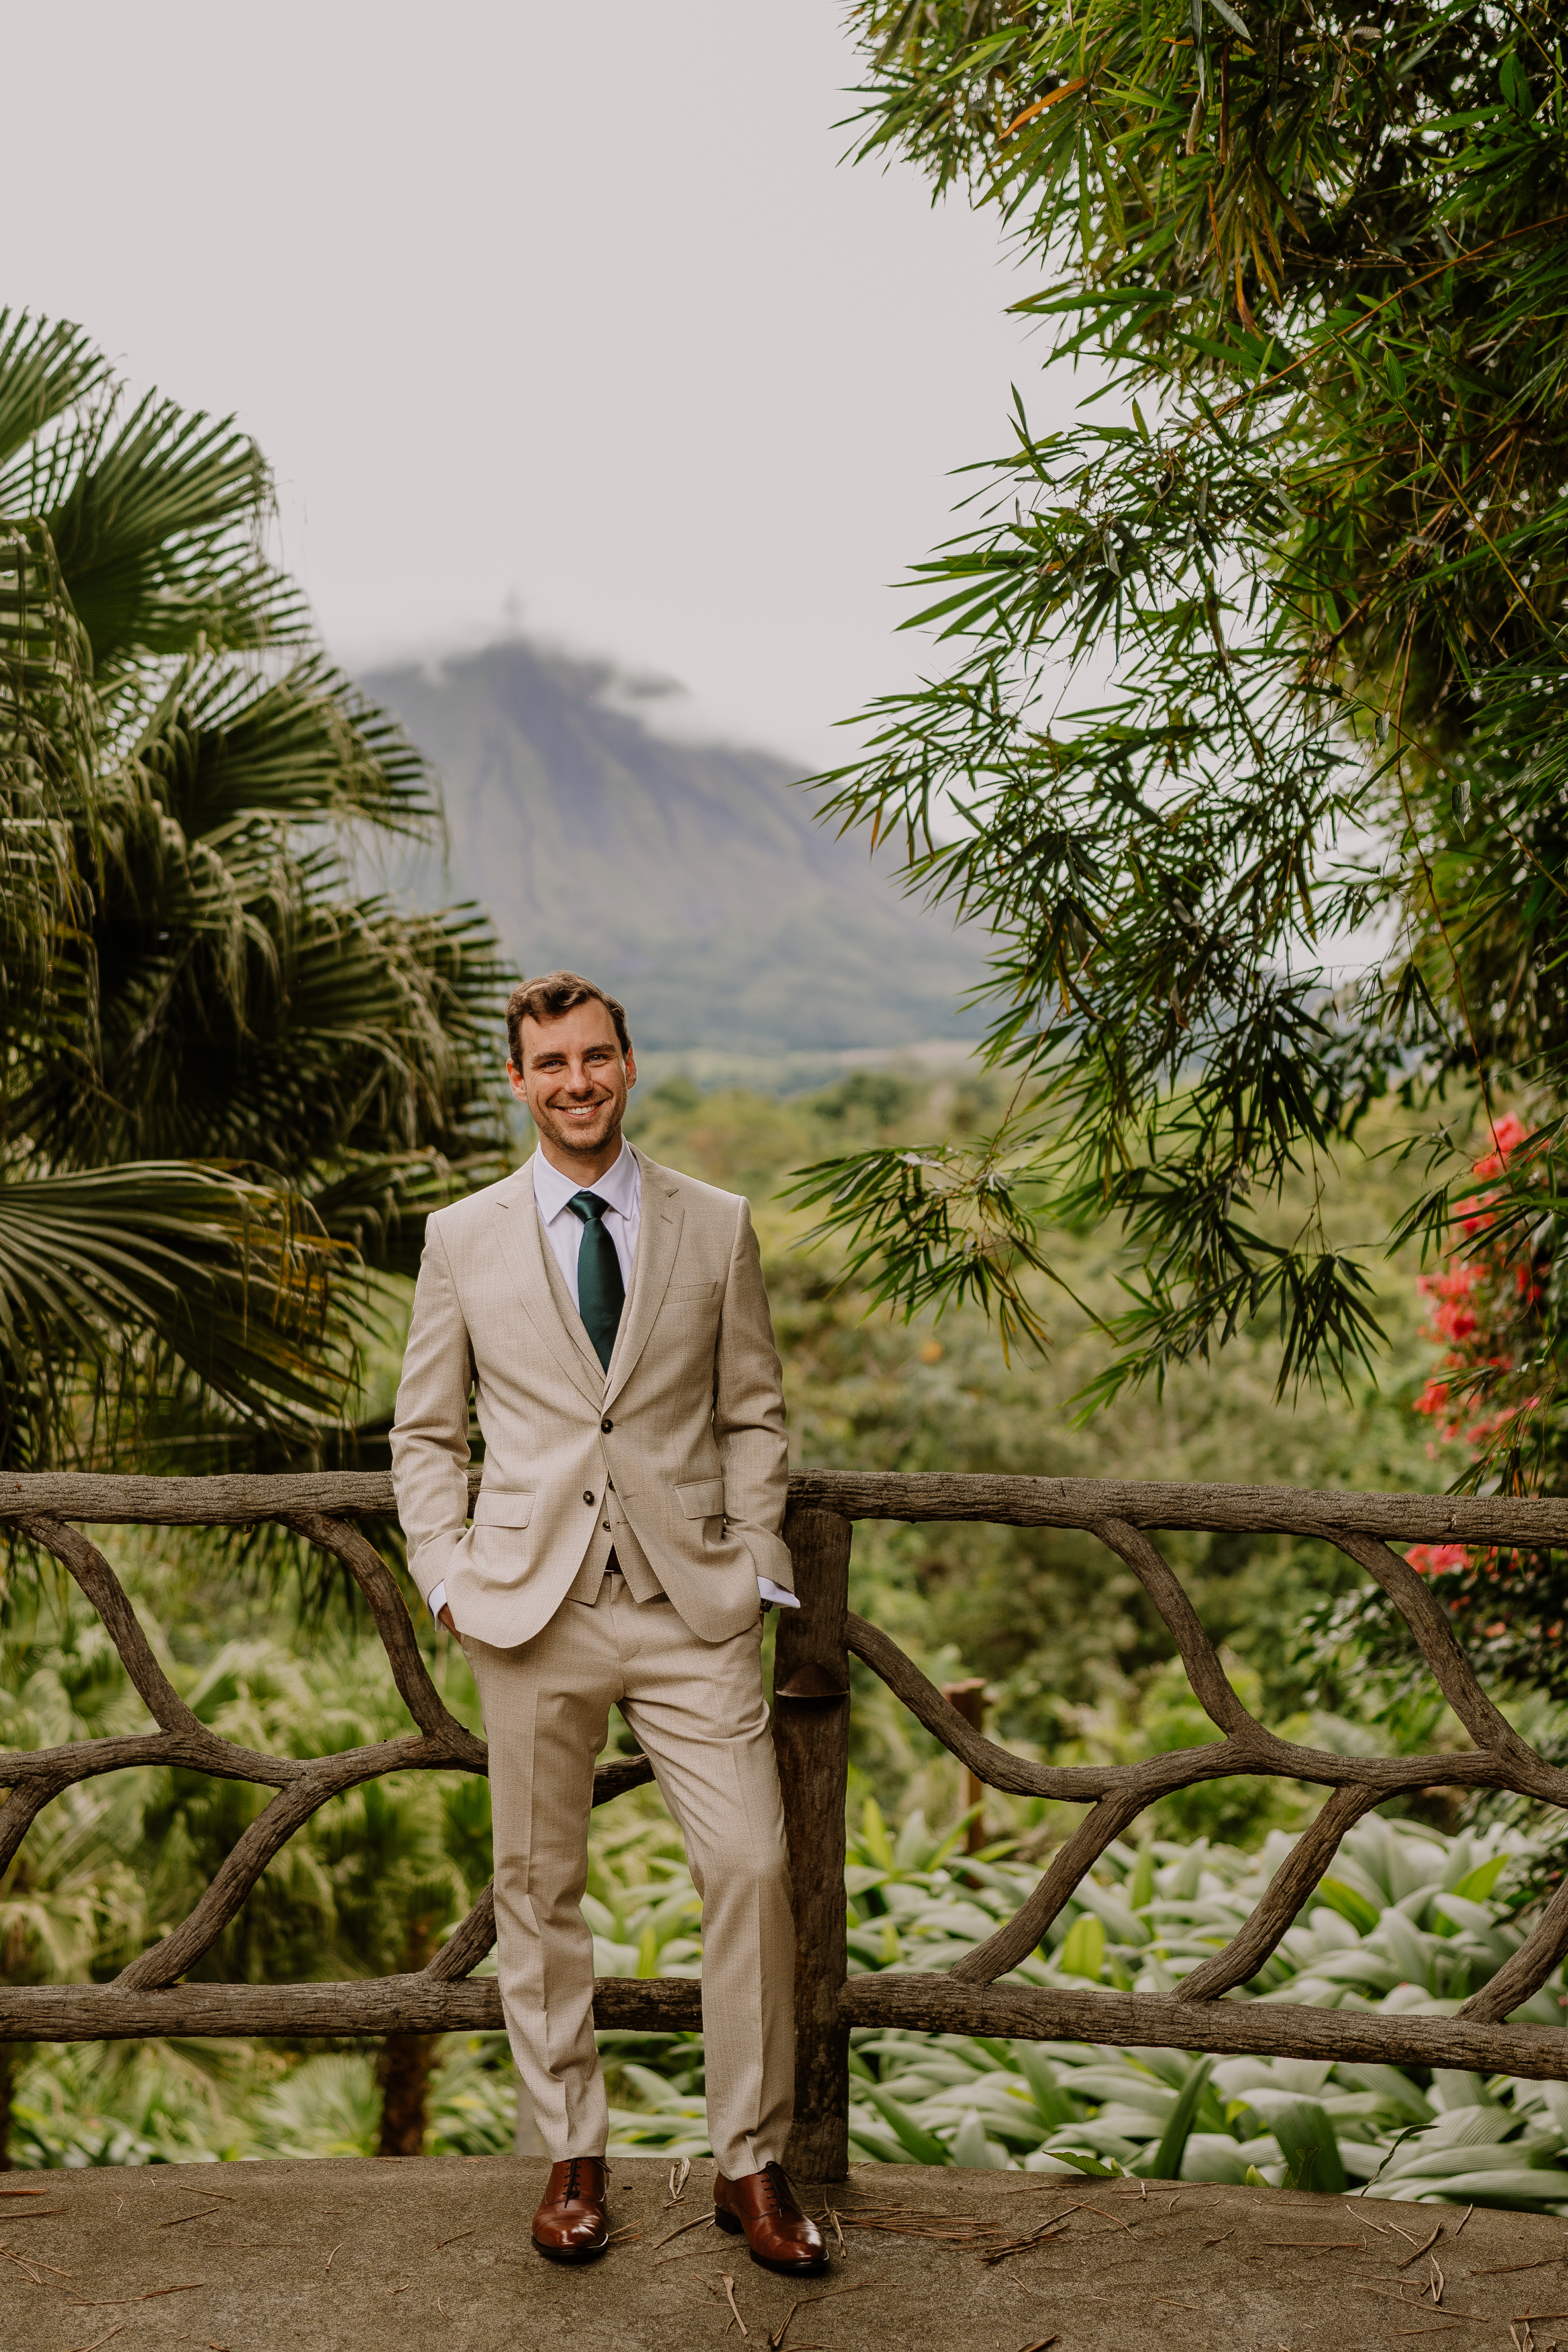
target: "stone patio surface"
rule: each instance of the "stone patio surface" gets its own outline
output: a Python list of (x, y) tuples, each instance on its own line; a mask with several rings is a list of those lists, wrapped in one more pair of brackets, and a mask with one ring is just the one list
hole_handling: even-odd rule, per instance
[(1426, 2335), (1503, 2352), (1543, 2352), (1568, 2336), (1568, 2223), (1549, 2218), (1205, 2185), (1040, 2181), (1016, 2174), (863, 2165), (836, 2189), (805, 2193), (834, 2231), (830, 2273), (793, 2285), (752, 2265), (743, 2245), (710, 2223), (711, 2164), (699, 2164), (672, 2206), (668, 2163), (618, 2158), (612, 2168), (613, 2217), (622, 2240), (595, 2265), (561, 2268), (532, 2253), (526, 2231), (544, 2170), (515, 2158), (368, 2162), (349, 2160), (0, 2175), (0, 2345), (8, 2352), (152, 2352), (179, 2346), (225, 2352), (679, 2352), (723, 2343), (793, 2352), (1134, 2352), (1224, 2347), (1226, 2352), (1401, 2352)]

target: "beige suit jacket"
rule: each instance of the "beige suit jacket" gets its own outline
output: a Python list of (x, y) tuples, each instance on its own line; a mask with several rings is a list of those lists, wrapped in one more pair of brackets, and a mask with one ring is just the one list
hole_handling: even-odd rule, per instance
[[(560, 1279), (552, 1284), (531, 1166), (435, 1213), (428, 1223), (391, 1440), (395, 1493), (413, 1578), (426, 1598), (441, 1580), (459, 1630), (500, 1648), (525, 1643), (551, 1621), (574, 1582), (605, 1515), (627, 1524), (677, 1612), (700, 1640), (722, 1642), (757, 1621), (759, 1574), (793, 1591), (791, 1559), (781, 1536), (788, 1475), (782, 1377), (748, 1203), (638, 1154), (643, 1192), (637, 1258), (611, 1365), (604, 1371)], [(466, 1528), (469, 1390), (486, 1445), (483, 1485)]]

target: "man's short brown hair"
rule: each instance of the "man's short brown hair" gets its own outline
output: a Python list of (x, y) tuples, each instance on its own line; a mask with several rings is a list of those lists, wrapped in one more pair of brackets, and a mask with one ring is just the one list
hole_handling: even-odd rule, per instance
[(525, 1017), (540, 1024), (561, 1016), (586, 1002), (599, 1002), (608, 1010), (623, 1057), (632, 1047), (625, 1010), (620, 1003), (588, 979), (569, 971), (562, 970), (520, 983), (508, 1001), (506, 1018), (510, 1059), (517, 1069), (522, 1070), (521, 1024)]

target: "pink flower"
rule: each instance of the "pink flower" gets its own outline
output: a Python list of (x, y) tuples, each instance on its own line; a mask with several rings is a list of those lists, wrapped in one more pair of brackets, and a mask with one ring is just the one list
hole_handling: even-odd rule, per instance
[(1422, 1575), (1434, 1575), (1467, 1568), (1470, 1562), (1467, 1548), (1459, 1544), (1414, 1545), (1406, 1554), (1407, 1562)]
[(1462, 1262), (1441, 1274), (1423, 1275), (1417, 1277), (1417, 1289), (1425, 1295), (1444, 1299), (1461, 1299), (1474, 1287), (1479, 1278), (1479, 1270), (1469, 1262)]
[(1473, 1172), (1481, 1177), (1493, 1177), (1500, 1173), (1512, 1151), (1525, 1139), (1529, 1130), (1516, 1116), (1510, 1113), (1493, 1126), (1492, 1132), (1494, 1151), (1474, 1164)]

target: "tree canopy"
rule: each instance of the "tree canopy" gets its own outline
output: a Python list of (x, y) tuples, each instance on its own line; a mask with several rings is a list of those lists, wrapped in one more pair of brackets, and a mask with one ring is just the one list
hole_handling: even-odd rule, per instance
[[(1053, 324), (1053, 364), (1091, 359), (1102, 387), (1066, 432), (1037, 432), (1017, 395), (1010, 446), (975, 468), (965, 530), (916, 570), (920, 626), (935, 629), (949, 666), (868, 710), (869, 750), (824, 780), (826, 814), (902, 840), (907, 882), (994, 928), (988, 1054), (1016, 1082), (1007, 1118), (974, 1146), (861, 1153), (811, 1171), (805, 1186), (883, 1297), (908, 1310), (978, 1296), (1014, 1334), (1042, 1332), (1025, 1274), (1049, 1267), (1053, 1221), (1119, 1218), (1142, 1265), (1098, 1398), (1220, 1343), (1250, 1317), (1279, 1317), (1282, 1381), (1342, 1373), (1378, 1340), (1363, 1255), (1314, 1214), (1282, 1234), (1270, 1215), (1298, 1169), (1321, 1168), (1380, 1095), (1451, 1105), (1409, 1176), (1405, 1232), (1446, 1233), (1477, 1148), (1506, 1100), (1522, 1108), (1533, 1140), (1508, 1160), (1488, 1242), (1531, 1246), (1554, 1212), (1568, 1044), (1564, 695), (1568, 157), (1561, 10), (1529, 1), (1471, 8), (1242, 0), (863, 0), (854, 11), (868, 74), (857, 128), (861, 159), (900, 157), (1001, 214), (1040, 283), (1017, 307)], [(1350, 980), (1334, 971), (1348, 933), (1373, 946)]]
[(489, 927), (472, 908), (426, 915), (362, 881), (379, 843), (440, 837), (439, 796), (420, 753), (324, 656), (299, 589), (264, 551), (271, 482), (259, 451), (231, 422), (186, 413), (154, 393), (133, 401), (79, 328), (0, 313), (0, 1456), (37, 1463), (83, 1434), (82, 1400), (113, 1401), (121, 1435), (147, 1432), (150, 1400), (164, 1433), (308, 1437), (339, 1414), (344, 1391), (347, 1275), (366, 1259), (404, 1264), (417, 1250), (424, 1208), (466, 1163), (493, 1153), (497, 957)]

